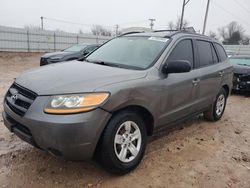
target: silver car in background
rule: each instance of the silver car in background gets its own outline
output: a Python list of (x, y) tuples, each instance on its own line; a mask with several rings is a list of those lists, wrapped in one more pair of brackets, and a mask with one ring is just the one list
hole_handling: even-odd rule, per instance
[(70, 61), (79, 59), (83, 58), (100, 46), (101, 45), (95, 44), (78, 44), (71, 46), (61, 51), (48, 53), (44, 54), (40, 59), (40, 66), (42, 66), (57, 63), (66, 61)]

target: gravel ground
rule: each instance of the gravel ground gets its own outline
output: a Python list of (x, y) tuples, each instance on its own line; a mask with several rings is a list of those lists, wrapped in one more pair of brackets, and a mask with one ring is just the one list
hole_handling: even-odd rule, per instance
[[(142, 162), (136, 170), (124, 176), (116, 176), (109, 174), (94, 162), (71, 162), (56, 158), (27, 144), (8, 131), (3, 124), (2, 116), (0, 119), (0, 186), (3, 187), (110, 187), (174, 187), (178, 188), (197, 187), (212, 187), (216, 188), (233, 187), (250, 188), (250, 98), (240, 95), (233, 95), (229, 97), (227, 108), (224, 115), (220, 121), (213, 123), (205, 121), (202, 116), (197, 117), (179, 125), (173, 130), (167, 130), (150, 138), (145, 156)], [(4, 95), (14, 78), (24, 71), (31, 68), (39, 66), (39, 58), (41, 54), (17, 53), (0, 53), (0, 111), (2, 111), (2, 103)]]

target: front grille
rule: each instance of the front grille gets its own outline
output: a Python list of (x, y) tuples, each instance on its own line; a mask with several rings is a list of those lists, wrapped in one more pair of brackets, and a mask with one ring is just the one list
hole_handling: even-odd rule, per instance
[(10, 88), (7, 93), (5, 99), (6, 104), (10, 107), (9, 108), (17, 114), (21, 116), (25, 116), (24, 115), (27, 111), (37, 96), (37, 94), (23, 87), (18, 85), (19, 84), (14, 83)]

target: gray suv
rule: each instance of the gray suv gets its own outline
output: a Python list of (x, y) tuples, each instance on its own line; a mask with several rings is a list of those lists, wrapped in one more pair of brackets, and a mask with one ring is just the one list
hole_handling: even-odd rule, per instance
[(17, 78), (6, 94), (3, 113), (4, 123), (10, 131), (31, 144), (56, 156), (71, 160), (80, 160), (96, 158), (104, 168), (113, 173), (122, 174), (129, 172), (139, 164), (143, 157), (147, 141), (147, 136), (151, 136), (154, 132), (201, 113), (204, 113), (204, 118), (215, 122), (222, 117), (232, 86), (233, 69), (221, 44), (208, 37), (185, 31), (159, 31), (161, 32), (137, 33), (131, 33), (114, 38), (103, 45), (82, 61), (75, 61), (49, 65), (26, 72)]

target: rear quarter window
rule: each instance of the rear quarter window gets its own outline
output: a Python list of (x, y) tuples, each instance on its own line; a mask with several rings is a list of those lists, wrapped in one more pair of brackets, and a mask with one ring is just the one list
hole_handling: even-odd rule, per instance
[(215, 43), (215, 46), (219, 54), (220, 58), (220, 60), (221, 62), (226, 60), (227, 59), (227, 55), (223, 47), (219, 44)]

